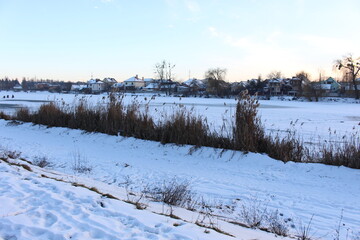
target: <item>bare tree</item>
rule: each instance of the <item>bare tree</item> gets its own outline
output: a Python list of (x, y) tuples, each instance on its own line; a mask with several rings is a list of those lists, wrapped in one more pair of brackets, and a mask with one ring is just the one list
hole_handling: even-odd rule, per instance
[(166, 72), (166, 68), (167, 64), (165, 60), (161, 61), (163, 62), (157, 63), (155, 65), (155, 74), (157, 78), (161, 81), (165, 79)]
[(349, 54), (340, 59), (336, 60), (335, 63), (335, 67), (339, 70), (343, 70), (347, 73), (350, 80), (351, 80), (354, 87), (355, 93), (355, 98), (358, 99), (359, 99), (359, 90), (357, 87), (356, 79), (359, 74), (360, 70), (360, 57), (356, 58), (355, 58), (350, 54)]
[(226, 90), (228, 86), (229, 85), (225, 82), (225, 78), (227, 70), (226, 69), (218, 68), (212, 68), (208, 70), (207, 70), (205, 74), (205, 78), (207, 79), (208, 83), (208, 91), (218, 96), (222, 96), (226, 94)]
[(283, 76), (281, 72), (282, 71), (273, 71), (271, 72), (266, 76), (270, 79), (279, 79), (283, 78)]
[(310, 79), (310, 74), (304, 71), (301, 71), (297, 73), (296, 74), (295, 76), (303, 81), (309, 81)]
[[(312, 83), (310, 83), (310, 74), (304, 71), (299, 71), (301, 72), (296, 73), (295, 77), (300, 80), (296, 84), (295, 81), (292, 85), (294, 90), (298, 91), (298, 94), (301, 95), (303, 94), (303, 86), (307, 86)], [(309, 87), (306, 88), (309, 89)]]
[(171, 86), (173, 82), (172, 82), (174, 77), (173, 74), (173, 69), (175, 68), (175, 64), (170, 64), (172, 63), (165, 61), (167, 60), (163, 60), (162, 62), (155, 64), (155, 72), (156, 76), (160, 81), (160, 87), (161, 89), (163, 85), (166, 89), (166, 93), (170, 94), (171, 90)]
[(175, 64), (170, 64), (172, 63), (165, 61), (167, 60), (163, 60), (162, 62), (155, 64), (155, 71), (156, 77), (160, 80), (173, 80), (173, 72), (172, 72), (175, 67)]

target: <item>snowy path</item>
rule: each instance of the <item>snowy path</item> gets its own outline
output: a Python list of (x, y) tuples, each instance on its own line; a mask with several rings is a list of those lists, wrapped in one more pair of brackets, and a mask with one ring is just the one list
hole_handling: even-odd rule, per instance
[[(239, 198), (243, 202), (250, 202), (256, 199), (260, 204), (274, 210), (278, 209), (286, 218), (291, 218), (294, 225), (298, 226), (300, 222), (307, 223), (313, 214), (313, 228), (317, 238), (332, 239), (336, 227), (343, 211), (343, 222), (345, 226), (342, 232), (349, 228), (351, 232), (358, 233), (360, 224), (360, 170), (316, 164), (283, 163), (272, 159), (264, 155), (250, 153), (246, 155), (237, 152), (227, 151), (221, 154), (220, 150), (202, 148), (189, 155), (191, 147), (187, 146), (162, 145), (158, 143), (101, 134), (87, 134), (77, 130), (71, 130), (63, 128), (49, 128), (24, 124), (16, 126), (8, 125), (6, 121), (0, 120), (0, 140), (2, 147), (12, 150), (19, 150), (30, 160), (38, 157), (45, 156), (55, 164), (54, 168), (58, 171), (73, 175), (74, 152), (78, 152), (93, 169), (88, 177), (117, 186), (123, 186), (124, 178), (129, 177), (136, 187), (140, 188), (147, 184), (155, 185), (176, 177), (181, 180), (189, 180), (195, 192), (207, 198), (230, 203)], [(293, 228), (291, 233), (296, 234), (297, 229)], [(237, 217), (236, 210), (231, 217)]]
[[(202, 239), (235, 239), (212, 231), (208, 234), (204, 233), (204, 229), (192, 224), (162, 216), (146, 211), (135, 210), (134, 206), (120, 201), (103, 198), (99, 195), (87, 189), (72, 186), (66, 183), (40, 177), (34, 173), (30, 173), (20, 168), (12, 166), (0, 161), (0, 200), (1, 204), (0, 213), (0, 239), (49, 239), (53, 240), (70, 239), (107, 239), (111, 240), (118, 239), (170, 239), (179, 240)], [(173, 225), (177, 223), (177, 228)]]

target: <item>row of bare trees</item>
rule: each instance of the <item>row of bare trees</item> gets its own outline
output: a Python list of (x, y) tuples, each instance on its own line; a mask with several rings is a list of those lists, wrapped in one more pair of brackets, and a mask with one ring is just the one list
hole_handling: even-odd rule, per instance
[[(350, 82), (356, 99), (360, 98), (359, 89), (360, 81), (357, 80), (360, 74), (360, 57), (356, 58), (349, 54), (335, 61), (334, 68), (335, 69), (342, 72), (348, 82)], [(228, 81), (226, 83), (226, 76), (227, 70), (224, 68), (210, 68), (205, 73), (205, 77), (207, 80), (207, 92), (214, 95), (223, 96), (231, 94)], [(168, 85), (169, 93), (170, 94), (171, 85), (174, 79), (174, 75), (173, 71), (176, 65), (164, 60), (155, 65), (155, 74), (161, 85)], [(261, 80), (261, 76), (259, 76), (257, 81), (248, 81), (248, 85), (247, 87), (250, 92), (253, 92), (252, 89), (257, 90), (263, 87), (263, 84)], [(314, 85), (312, 84), (307, 85), (305, 90), (310, 94), (314, 95), (316, 99), (321, 96), (321, 89), (312, 86)], [(307, 72), (301, 71), (295, 75), (302, 82), (309, 82), (310, 76)], [(279, 79), (283, 78), (283, 74), (279, 71), (273, 71), (266, 76), (270, 79)]]
[(335, 65), (336, 68), (344, 73), (349, 79), (352, 83), (354, 87), (355, 97), (357, 100), (360, 97), (359, 92), (358, 85), (360, 82), (358, 84), (357, 82), (357, 78), (359, 77), (360, 67), (360, 57), (356, 58), (351, 55), (353, 54), (349, 54), (340, 59), (336, 60)]

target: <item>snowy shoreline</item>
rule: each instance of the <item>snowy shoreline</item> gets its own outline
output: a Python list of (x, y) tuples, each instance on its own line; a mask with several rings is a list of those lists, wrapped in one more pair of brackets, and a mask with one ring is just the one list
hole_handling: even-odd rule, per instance
[[(229, 204), (236, 199), (240, 199), (244, 202), (249, 202), (255, 198), (269, 209), (277, 210), (285, 216), (297, 222), (307, 223), (314, 214), (313, 226), (318, 236), (324, 239), (330, 239), (335, 227), (338, 223), (343, 211), (343, 221), (347, 228), (356, 231), (360, 225), (360, 208), (357, 204), (360, 200), (360, 174), (358, 170), (341, 167), (327, 166), (320, 164), (289, 163), (285, 164), (264, 155), (251, 153), (247, 154), (231, 151), (222, 152), (218, 150), (209, 148), (201, 148), (193, 152), (191, 146), (176, 146), (172, 144), (164, 145), (154, 142), (95, 133), (91, 134), (80, 131), (63, 128), (48, 128), (27, 123), (15, 126), (11, 125), (6, 121), (0, 120), (0, 137), (1, 147), (20, 151), (29, 160), (44, 156), (52, 162), (54, 170), (73, 175), (75, 174), (72, 168), (74, 152), (79, 152), (86, 160), (86, 164), (92, 168), (92, 172), (85, 176), (108, 184), (122, 186), (125, 177), (130, 177), (134, 183), (134, 190), (138, 190), (146, 184), (154, 185), (171, 179), (175, 176), (179, 179), (189, 180), (195, 192), (208, 199), (213, 199)], [(233, 212), (235, 218), (239, 213)], [(297, 229), (292, 229), (295, 234)]]

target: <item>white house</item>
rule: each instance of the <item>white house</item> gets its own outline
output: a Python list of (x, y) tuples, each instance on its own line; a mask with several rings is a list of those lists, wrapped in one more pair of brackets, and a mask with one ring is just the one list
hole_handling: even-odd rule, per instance
[(145, 87), (152, 83), (157, 82), (152, 78), (144, 78), (145, 86)]
[(124, 83), (116, 83), (111, 86), (112, 90), (117, 91), (124, 90)]
[(191, 78), (186, 81), (182, 83), (187, 86), (193, 91), (205, 91), (206, 89), (206, 85), (205, 80), (202, 80), (194, 78)]
[(141, 88), (145, 87), (145, 83), (144, 78), (140, 79), (138, 76), (138, 75), (135, 76), (130, 78), (124, 81), (124, 84), (126, 88)]
[(99, 79), (91, 79), (86, 83), (88, 83), (88, 87), (90, 88), (93, 93), (97, 93), (101, 92), (105, 90), (105, 83)]
[(13, 88), (14, 91), (22, 91), (23, 89), (21, 85), (20, 84), (16, 84)]
[(159, 83), (155, 82), (151, 82), (153, 83), (149, 83), (146, 87), (143, 88), (144, 91), (150, 91), (148, 92), (157, 91), (160, 89)]
[(70, 91), (74, 92), (78, 92), (88, 87), (86, 86), (88, 85), (80, 84), (72, 84), (71, 87)]
[(113, 78), (106, 77), (108, 78), (104, 78), (103, 81), (105, 83), (110, 86), (111, 86), (116, 83), (118, 82)]

